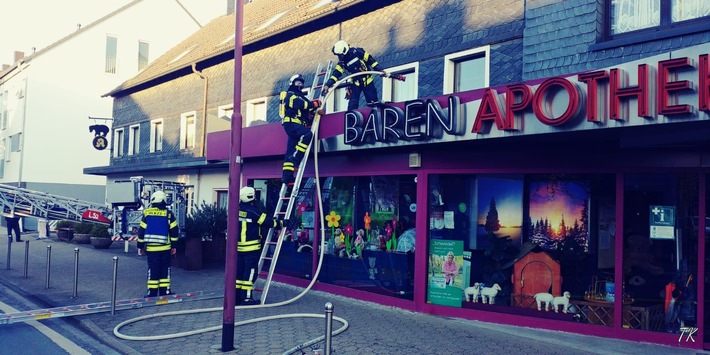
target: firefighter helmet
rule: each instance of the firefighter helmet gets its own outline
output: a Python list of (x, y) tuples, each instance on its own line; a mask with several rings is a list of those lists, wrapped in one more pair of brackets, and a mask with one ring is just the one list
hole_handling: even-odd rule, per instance
[[(303, 86), (304, 82), (305, 84), (305, 79), (299, 74), (294, 74), (289, 80), (290, 85), (293, 86)], [(299, 82), (300, 80), (300, 85), (297, 85), (296, 82)]]
[(347, 42), (343, 40), (338, 40), (334, 45), (332, 49), (333, 54), (338, 55), (344, 55), (349, 51), (350, 47)]
[(155, 191), (151, 196), (150, 203), (151, 201), (151, 204), (161, 203), (165, 203), (167, 198), (166, 194), (162, 191), (158, 190), (160, 191)]
[(254, 188), (249, 186), (245, 186), (240, 189), (240, 201), (243, 202), (250, 202), (254, 200), (255, 198), (255, 190)]

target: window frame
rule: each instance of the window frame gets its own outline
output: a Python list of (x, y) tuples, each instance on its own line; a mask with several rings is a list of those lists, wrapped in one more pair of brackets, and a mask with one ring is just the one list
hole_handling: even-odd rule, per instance
[[(196, 145), (196, 123), (197, 125), (196, 116), (196, 111), (192, 111), (181, 114), (180, 139), (180, 150), (191, 150), (195, 149)], [(192, 120), (192, 125), (190, 125), (188, 120), (191, 116)]]
[[(151, 126), (150, 134), (150, 146), (149, 153), (157, 153), (162, 152), (163, 146), (162, 146), (164, 135), (164, 118), (155, 119), (150, 121), (150, 128)], [(160, 136), (158, 137), (156, 133), (156, 128), (158, 125), (160, 128)]]
[(123, 156), (125, 131), (123, 127), (114, 129), (113, 143), (112, 146), (113, 158), (119, 158)]
[[(147, 67), (150, 62), (150, 43), (146, 41), (140, 40), (138, 42), (138, 47), (137, 56), (138, 54), (137, 63), (137, 67), (138, 71), (141, 71)], [(145, 61), (142, 61), (142, 55), (141, 55), (143, 46), (145, 46)]]
[[(114, 35), (107, 34), (105, 38), (106, 39), (105, 44), (105, 64), (104, 73), (109, 74), (117, 74), (118, 70), (118, 37)], [(109, 40), (114, 38), (115, 42), (115, 47), (114, 51), (113, 56), (110, 56), (109, 49)], [(109, 62), (113, 59), (113, 63)]]
[(129, 141), (128, 146), (128, 155), (130, 156), (139, 154), (140, 148), (140, 125), (138, 124), (129, 126), (129, 132), (128, 130), (129, 135), (128, 137)]
[[(393, 74), (409, 73), (412, 69), (413, 71), (411, 78), (406, 79), (412, 79), (405, 82), (407, 83), (413, 83), (414, 94), (414, 98), (408, 99), (404, 101), (418, 99), (418, 84), (419, 66), (419, 62), (415, 62), (385, 69), (386, 73)], [(392, 94), (393, 84), (395, 79), (389, 77), (383, 78), (382, 97), (383, 102), (389, 102), (393, 101)]]
[[(338, 86), (334, 91), (326, 100), (325, 110), (327, 114), (339, 112), (343, 112), (347, 111), (348, 101), (350, 100), (345, 99), (346, 86)], [(342, 98), (343, 109), (336, 109), (336, 97)]]
[(227, 121), (231, 121), (233, 114), (233, 104), (229, 104), (227, 105), (223, 105), (218, 107), (218, 117)]
[(456, 64), (470, 58), (478, 56), (482, 54), (485, 62), (484, 67), (484, 83), (481, 88), (490, 87), (490, 45), (480, 47), (474, 48), (467, 50), (449, 54), (444, 56), (444, 69), (443, 92), (444, 95), (448, 95), (454, 93), (455, 81), (454, 77)]
[(264, 116), (263, 118), (264, 122), (268, 122), (268, 104), (267, 106), (268, 98), (266, 97), (251, 99), (246, 101), (246, 113), (243, 127), (247, 127), (251, 126), (254, 121), (256, 121), (254, 109), (260, 104), (264, 104)]

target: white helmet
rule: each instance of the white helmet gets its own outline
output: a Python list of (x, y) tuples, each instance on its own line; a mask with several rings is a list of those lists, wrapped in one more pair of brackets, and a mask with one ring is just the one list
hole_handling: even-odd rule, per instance
[(334, 45), (332, 49), (333, 54), (338, 55), (345, 55), (348, 51), (350, 47), (347, 42), (343, 40), (338, 40)]
[(166, 194), (162, 191), (158, 190), (160, 191), (155, 191), (151, 196), (150, 203), (151, 201), (151, 204), (161, 203), (165, 203), (167, 198)]
[(301, 83), (300, 87), (301, 85), (302, 87), (305, 82), (304, 77), (299, 74), (294, 74), (289, 80), (289, 84), (294, 86), (296, 81), (300, 81)]
[(240, 189), (240, 201), (243, 202), (250, 202), (254, 200), (255, 198), (255, 190), (254, 188), (249, 186), (245, 186)]

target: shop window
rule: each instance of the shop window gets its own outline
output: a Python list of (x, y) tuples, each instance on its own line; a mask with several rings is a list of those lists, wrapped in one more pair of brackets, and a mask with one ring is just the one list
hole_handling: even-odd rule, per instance
[(486, 46), (461, 52), (446, 55), (444, 59), (444, 81), (443, 94), (448, 94), (472, 90), (482, 88), (489, 86), (490, 47)]
[(679, 29), (683, 31), (693, 31), (693, 27), (703, 26), (702, 22), (710, 18), (710, 2), (703, 0), (608, 0), (607, 5), (609, 21), (607, 38), (611, 38), (629, 33), (645, 33), (651, 34), (663, 33), (658, 29)]
[(383, 84), (382, 97), (384, 102), (402, 102), (417, 99), (418, 95), (417, 89), (418, 87), (418, 63), (415, 63), (386, 69), (386, 72), (393, 74), (397, 74), (405, 77), (404, 81), (394, 79), (390, 77), (383, 79)]
[[(705, 246), (705, 280), (704, 291), (705, 289), (704, 310), (704, 324), (706, 328), (710, 323), (710, 297), (708, 297), (708, 292), (710, 292), (710, 272), (710, 187), (710, 174), (706, 174), (705, 183), (705, 203), (704, 222), (699, 219), (697, 225), (700, 230), (704, 230)], [(710, 331), (704, 330), (704, 343), (706, 344), (705, 349), (707, 349), (710, 342)]]
[(697, 227), (699, 182), (696, 174), (626, 174), (624, 181), (623, 285), (621, 290), (624, 296), (624, 327), (669, 333), (681, 334), (683, 328), (697, 326), (697, 299), (698, 243), (699, 231)]
[(609, 326), (613, 326), (613, 303), (603, 298), (608, 283), (613, 281), (614, 265), (613, 232), (615, 228), (615, 180), (613, 175), (557, 174), (482, 174), (478, 175), (433, 175), (429, 177), (427, 214), (429, 222), (428, 245), (427, 302), (440, 305), (495, 311)]

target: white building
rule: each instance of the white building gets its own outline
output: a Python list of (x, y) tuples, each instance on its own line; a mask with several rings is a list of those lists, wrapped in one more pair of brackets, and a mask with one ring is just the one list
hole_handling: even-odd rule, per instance
[[(189, 8), (175, 0), (135, 0), (47, 46), (27, 55), (21, 52), (15, 52), (15, 62), (11, 65), (4, 65), (0, 71), (0, 167), (0, 183), (102, 203), (105, 199), (105, 176), (84, 175), (83, 168), (108, 165), (111, 149), (98, 150), (93, 147), (94, 133), (88, 127), (96, 124), (112, 127), (111, 119), (113, 100), (102, 95), (138, 73), (153, 60), (202, 27)], [(199, 6), (213, 8), (214, 17), (228, 13), (227, 5), (222, 1), (200, 2)], [(105, 137), (112, 139), (111, 131)]]

